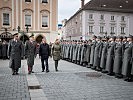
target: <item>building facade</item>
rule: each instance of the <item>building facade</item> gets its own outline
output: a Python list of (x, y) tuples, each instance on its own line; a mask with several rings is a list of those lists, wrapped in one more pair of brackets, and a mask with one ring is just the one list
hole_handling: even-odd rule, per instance
[(58, 31), (57, 33), (58, 27), (58, 0), (0, 0), (0, 34), (2, 39), (7, 38), (9, 39), (11, 37), (7, 36), (10, 34), (11, 35), (19, 30), (19, 36), (21, 40), (24, 36), (25, 41), (28, 38), (31, 33), (35, 35), (35, 38), (37, 42), (40, 42), (43, 37), (47, 38), (47, 42), (54, 42), (54, 41), (58, 36)]
[(90, 38), (94, 35), (99, 36), (110, 36), (112, 35), (119, 36), (117, 35), (126, 36), (130, 34), (133, 35), (133, 1), (131, 0), (92, 0), (86, 4), (84, 5), (83, 6), (84, 0), (80, 0), (82, 1), (81, 4), (82, 5), (81, 9), (74, 14), (69, 20), (67, 20), (64, 26), (63, 34), (65, 34), (65, 37), (62, 38), (67, 39), (81, 39), (85, 40)]

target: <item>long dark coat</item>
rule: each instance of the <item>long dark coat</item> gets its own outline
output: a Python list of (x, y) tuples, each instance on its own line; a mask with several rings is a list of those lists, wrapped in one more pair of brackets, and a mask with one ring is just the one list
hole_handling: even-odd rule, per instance
[(36, 56), (37, 52), (36, 53), (37, 49), (36, 51), (37, 47), (37, 43), (34, 41), (35, 42), (26, 41), (25, 50), (25, 54), (27, 58), (27, 65), (29, 66), (33, 66), (34, 64), (34, 60)]
[(67, 44), (66, 55), (67, 60), (68, 59), (70, 55), (70, 46), (71, 48), (70, 44)]
[(117, 74), (121, 74), (122, 68), (122, 61), (124, 49), (123, 47), (124, 47), (122, 43), (117, 43), (115, 49), (115, 57), (114, 61), (113, 72), (115, 72)]
[(2, 56), (2, 43), (0, 41), (0, 59)]
[(61, 48), (60, 44), (54, 44), (52, 47), (52, 52), (53, 58), (55, 61), (60, 60), (61, 56)]
[(71, 43), (70, 46), (69, 55), (70, 53), (69, 58), (71, 60), (72, 60), (72, 56), (73, 50), (73, 45)]
[(87, 45), (86, 50), (86, 57), (85, 55), (86, 59), (85, 57), (87, 63), (91, 62), (90, 61), (90, 57), (91, 49), (91, 45), (87, 44), (86, 47)]
[(81, 59), (81, 52), (83, 45), (80, 44), (78, 49), (77, 60), (78, 61), (82, 60)]
[(95, 47), (94, 56), (94, 61), (93, 66), (100, 67), (100, 63), (102, 51), (103, 43), (101, 42), (97, 42)]
[(100, 67), (103, 69), (105, 69), (106, 65), (107, 55), (108, 43), (109, 42), (105, 42), (103, 43), (102, 54), (101, 58)]
[(91, 43), (91, 47), (90, 60), (90, 64), (93, 65), (94, 61), (94, 50), (95, 52), (96, 41), (95, 41)]
[(81, 55), (80, 64), (82, 64), (82, 63), (87, 61), (86, 56), (87, 45), (86, 44), (82, 46)]
[(129, 76), (131, 75), (132, 66), (133, 60), (132, 62), (133, 56), (133, 43), (129, 44), (128, 42), (125, 46), (124, 55), (122, 69), (122, 74), (128, 77)]
[(76, 44), (75, 53), (74, 51), (74, 56), (73, 60), (76, 61), (77, 61), (78, 50), (79, 48), (79, 44)]
[(7, 53), (8, 45), (7, 43), (3, 44), (2, 45), (2, 55), (3, 57), (7, 57)]
[(75, 53), (76, 51), (76, 46), (78, 45), (74, 44), (73, 45), (72, 57), (72, 61), (75, 61), (76, 57)]
[(106, 71), (109, 71), (107, 72), (112, 73), (113, 71), (113, 66), (114, 60), (115, 54), (114, 56), (115, 53), (114, 52), (116, 43), (114, 42), (112, 43), (110, 43), (108, 47), (107, 57), (106, 66)]
[(17, 69), (21, 67), (21, 56), (22, 58), (24, 54), (23, 51), (23, 45), (21, 41), (14, 42), (16, 41), (12, 40), (9, 42), (7, 54), (10, 58), (9, 66), (10, 68), (14, 68)]

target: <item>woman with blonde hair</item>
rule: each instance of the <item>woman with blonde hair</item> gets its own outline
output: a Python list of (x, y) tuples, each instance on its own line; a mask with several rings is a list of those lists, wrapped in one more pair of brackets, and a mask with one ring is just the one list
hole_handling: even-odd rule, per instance
[(53, 59), (55, 62), (55, 71), (58, 71), (57, 66), (58, 68), (58, 61), (60, 60), (61, 56), (61, 48), (59, 39), (56, 39), (55, 42), (52, 47), (52, 51)]

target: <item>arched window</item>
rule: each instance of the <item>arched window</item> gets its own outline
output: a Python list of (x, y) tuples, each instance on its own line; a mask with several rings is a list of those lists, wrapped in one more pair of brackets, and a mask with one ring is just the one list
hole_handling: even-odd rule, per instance
[(46, 10), (42, 10), (41, 13), (41, 27), (44, 28), (48, 28), (49, 26), (49, 18), (50, 12)]

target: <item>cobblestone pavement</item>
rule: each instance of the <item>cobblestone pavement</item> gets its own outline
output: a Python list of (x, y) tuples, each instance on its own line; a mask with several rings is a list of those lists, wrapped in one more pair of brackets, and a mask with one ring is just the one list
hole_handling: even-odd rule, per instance
[(34, 66), (34, 70), (37, 71), (35, 74), (38, 79), (40, 84), (43, 89), (44, 93), (45, 93), (48, 100), (133, 100), (133, 83), (129, 83), (124, 81), (121, 79), (117, 79), (108, 75), (93, 71), (93, 70), (83, 67), (77, 65), (64, 61), (60, 61), (59, 66), (59, 72), (55, 72), (54, 69), (54, 64), (51, 58), (49, 61), (50, 73), (43, 73), (41, 72), (41, 68), (40, 61), (36, 60), (36, 65)]
[(21, 67), (20, 71), (20, 75), (12, 76), (11, 70), (8, 66), (9, 61), (8, 60), (2, 61), (4, 60), (0, 60), (0, 100), (30, 100), (30, 97), (28, 89), (26, 76), (24, 71)]
[[(36, 58), (34, 68), (35, 73), (32, 75), (35, 75), (39, 82), (44, 93), (48, 100), (133, 100), (133, 82), (129, 83), (124, 81), (121, 79), (117, 79), (113, 77), (102, 74), (93, 70), (74, 64), (61, 60), (59, 63), (59, 72), (55, 72), (53, 59), (52, 61), (51, 57), (49, 60), (49, 67), (50, 71), (49, 73), (41, 72), (41, 64), (40, 59)], [(20, 71), (20, 75), (14, 76), (11, 75), (11, 71), (8, 67), (8, 60), (4, 61), (0, 59), (0, 100), (30, 100), (30, 94), (28, 90), (28, 86), (26, 76), (27, 74), (22, 67)], [(26, 60), (23, 60), (22, 63), (23, 66), (26, 66)]]

